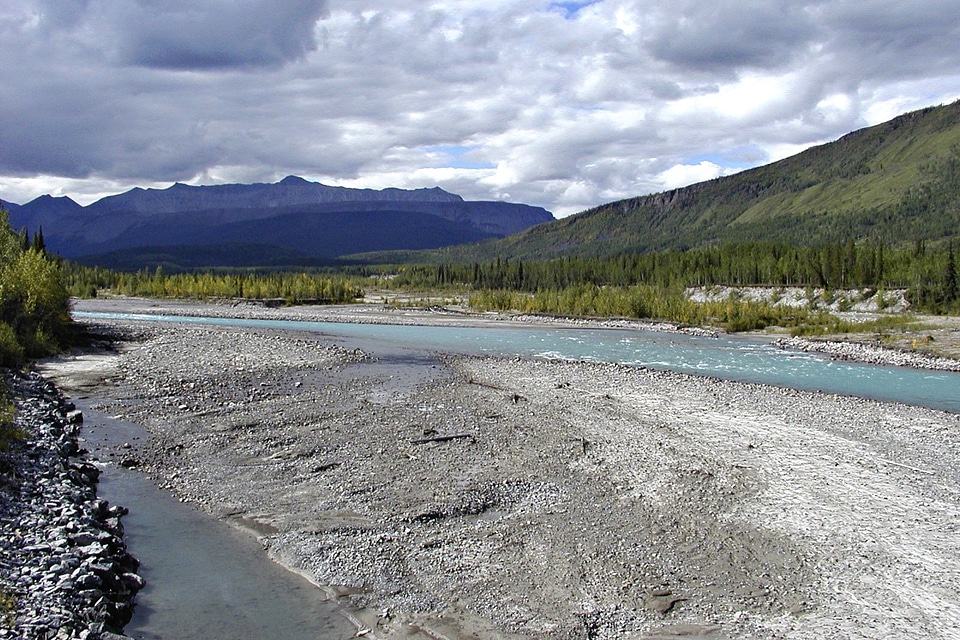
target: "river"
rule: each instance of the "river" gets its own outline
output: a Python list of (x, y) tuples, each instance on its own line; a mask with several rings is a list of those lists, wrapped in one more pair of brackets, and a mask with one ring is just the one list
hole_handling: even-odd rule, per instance
[[(140, 573), (147, 585), (138, 595), (133, 617), (124, 632), (137, 640), (185, 640), (198, 637), (207, 640), (339, 640), (355, 637), (357, 630), (319, 588), (270, 560), (254, 537), (177, 500), (173, 495), (156, 487), (148, 477), (113, 464), (103, 465), (97, 494), (112, 503), (127, 506), (131, 512), (123, 518), (127, 547), (141, 563)], [(149, 436), (143, 427), (93, 409), (89, 398), (74, 401), (85, 415), (84, 444), (94, 455)]]
[[(378, 358), (378, 367), (399, 367), (395, 379), (410, 381), (407, 360), (421, 361), (424, 352), (501, 355), (608, 362), (808, 390), (859, 396), (922, 406), (960, 413), (960, 374), (836, 361), (824, 355), (780, 350), (768, 341), (735, 337), (708, 337), (634, 330), (531, 327), (486, 327), (397, 325), (210, 318), (189, 316), (76, 312), (77, 317), (232, 326), (316, 332), (347, 348), (360, 348)], [(283, 640), (352, 638), (357, 632), (315, 586), (271, 563), (252, 537), (177, 501), (138, 473), (108, 465), (102, 477), (101, 494), (106, 499), (132, 508), (125, 520), (130, 551), (141, 560), (147, 587), (139, 596), (135, 615), (125, 632), (141, 640), (200, 637), (213, 639), (276, 638)], [(87, 416), (88, 447), (95, 451), (97, 438), (132, 439), (149, 437), (141, 427), (95, 412), (87, 402), (80, 405)]]
[(810, 391), (819, 391), (901, 403), (960, 413), (960, 373), (867, 364), (833, 359), (823, 354), (784, 350), (774, 347), (770, 341), (732, 336), (710, 337), (640, 330), (552, 328), (540, 326), (502, 328), (498, 327), (430, 326), (217, 318), (190, 316), (75, 312), (76, 317), (219, 325), (317, 332), (339, 339), (362, 340), (373, 345), (403, 346), (411, 349), (463, 354), (540, 357), (617, 363)]

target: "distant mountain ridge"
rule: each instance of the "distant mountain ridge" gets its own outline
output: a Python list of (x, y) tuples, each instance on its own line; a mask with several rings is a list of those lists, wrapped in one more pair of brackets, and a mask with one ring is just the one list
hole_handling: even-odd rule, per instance
[[(554, 218), (543, 208), (504, 202), (469, 201), (437, 187), (411, 190), (392, 188), (380, 190), (333, 187), (290, 176), (275, 184), (233, 184), (209, 186), (191, 186), (178, 183), (166, 189), (135, 189), (105, 198), (84, 207), (66, 197), (42, 196), (24, 205), (5, 203), (13, 226), (35, 232), (42, 227), (47, 247), (58, 254), (84, 262), (129, 268), (163, 262), (164, 247), (168, 248), (169, 266), (240, 266), (230, 264), (229, 252), (215, 250), (215, 246), (256, 246), (266, 260), (271, 246), (275, 247), (277, 256), (296, 258), (299, 263), (330, 260), (347, 253), (392, 250), (420, 250), (507, 236)], [(204, 265), (205, 255), (212, 261)]]
[(298, 205), (352, 202), (464, 202), (461, 196), (446, 192), (438, 187), (409, 190), (390, 188), (379, 190), (336, 187), (310, 181), (294, 176), (289, 176), (276, 183), (234, 184), (195, 186), (177, 183), (166, 189), (144, 189), (138, 187), (124, 193), (106, 197), (86, 207), (93, 213), (133, 212), (148, 214), (159, 214), (218, 209), (231, 209), (276, 208)]

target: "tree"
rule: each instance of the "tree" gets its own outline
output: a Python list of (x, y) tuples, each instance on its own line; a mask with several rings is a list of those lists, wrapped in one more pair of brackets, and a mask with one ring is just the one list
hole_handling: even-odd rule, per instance
[(42, 249), (23, 248), (20, 236), (11, 229), (6, 212), (0, 209), (0, 366), (18, 366), (24, 357), (47, 355), (56, 352), (68, 340), (71, 323), (69, 316), (69, 297), (65, 287), (59, 265), (47, 257)]
[(957, 272), (956, 268), (953, 244), (951, 240), (948, 249), (947, 260), (944, 277), (944, 295), (945, 303), (949, 305), (957, 301), (958, 297), (958, 291)]
[(39, 253), (44, 254), (46, 253), (45, 241), (43, 235), (42, 227), (43, 226), (39, 227), (37, 232), (34, 236), (31, 246), (32, 249)]

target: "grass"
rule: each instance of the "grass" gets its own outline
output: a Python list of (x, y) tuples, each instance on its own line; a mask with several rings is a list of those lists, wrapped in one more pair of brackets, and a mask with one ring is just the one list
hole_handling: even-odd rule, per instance
[(721, 300), (698, 302), (691, 301), (681, 291), (645, 286), (619, 287), (597, 287), (586, 285), (577, 285), (561, 290), (542, 291), (532, 294), (501, 290), (480, 290), (470, 295), (469, 304), (475, 311), (510, 311), (586, 317), (619, 317), (667, 321), (680, 324), (718, 327), (730, 332), (740, 332), (760, 330), (770, 327), (782, 327), (786, 328), (828, 324), (831, 316), (823, 312), (800, 308), (785, 307), (763, 302), (739, 299), (735, 296)]
[(8, 629), (14, 629), (16, 616), (18, 605), (18, 601), (15, 595), (4, 588), (0, 588), (0, 627)]
[(801, 325), (791, 330), (791, 335), (798, 336), (818, 336), (838, 334), (876, 334), (881, 337), (888, 333), (897, 332), (918, 331), (929, 327), (911, 314), (897, 314), (893, 315), (885, 315), (875, 319), (859, 322), (845, 320), (831, 316), (824, 317), (822, 322), (818, 322)]
[(26, 437), (26, 433), (21, 429), (15, 426), (16, 407), (10, 399), (9, 394), (4, 384), (0, 381), (0, 451), (6, 451), (12, 443), (21, 440)]

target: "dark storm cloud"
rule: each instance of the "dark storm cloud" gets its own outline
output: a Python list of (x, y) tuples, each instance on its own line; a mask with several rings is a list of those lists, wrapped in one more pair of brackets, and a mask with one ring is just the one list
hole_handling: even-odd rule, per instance
[(814, 34), (815, 26), (805, 8), (798, 3), (757, 0), (716, 0), (709, 2), (689, 0), (662, 6), (650, 16), (652, 31), (647, 45), (654, 57), (687, 70), (698, 71), (709, 69), (732, 71), (742, 67), (773, 68), (789, 62)]
[(326, 0), (286, 0), (279, 2), (264, 0), (114, 0), (42, 0), (35, 6), (36, 36), (45, 38), (52, 47), (76, 42), (88, 54), (100, 53), (107, 63), (113, 56), (116, 63), (181, 70), (274, 65), (298, 59), (316, 47), (314, 31), (316, 23), (326, 11)]
[(323, 14), (325, 2), (314, 0), (286, 0), (282, 2), (225, 0), (201, 2), (194, 0), (124, 2), (115, 15), (115, 25), (122, 58), (132, 64), (169, 69), (205, 69), (278, 64), (299, 58), (316, 47), (314, 32), (315, 23)]

